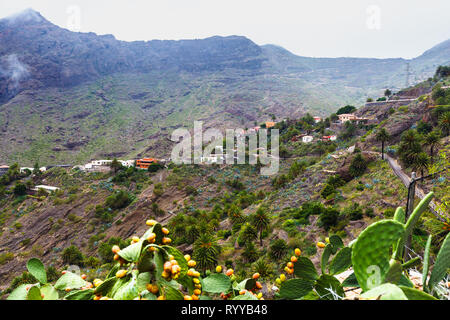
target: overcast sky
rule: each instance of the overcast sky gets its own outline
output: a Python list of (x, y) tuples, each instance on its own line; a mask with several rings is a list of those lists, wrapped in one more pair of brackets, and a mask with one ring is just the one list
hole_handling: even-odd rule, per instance
[(397, 57), (410, 58), (420, 55), (426, 50), (439, 43), (450, 38), (450, 0), (444, 0), (263, 0), (92, 0), (2, 0), (0, 4), (0, 17), (4, 17), (28, 8), (32, 8), (40, 12), (45, 18), (62, 27), (83, 32), (94, 32), (98, 34), (113, 34), (117, 39), (124, 40), (180, 39), (203, 38), (215, 35), (244, 35), (258, 44), (277, 44), (298, 55), (322, 57), (339, 57), (343, 56), (364, 57)]

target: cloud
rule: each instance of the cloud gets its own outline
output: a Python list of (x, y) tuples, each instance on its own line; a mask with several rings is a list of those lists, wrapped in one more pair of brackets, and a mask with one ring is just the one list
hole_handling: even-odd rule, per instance
[(39, 22), (43, 20), (42, 16), (37, 12), (32, 9), (27, 9), (20, 12), (6, 17), (4, 20), (10, 23), (14, 23), (17, 21), (28, 22), (32, 21), (33, 22)]
[(0, 58), (0, 76), (9, 79), (14, 87), (17, 88), (21, 80), (26, 79), (30, 75), (29, 68), (26, 64), (20, 62), (16, 54), (10, 54)]

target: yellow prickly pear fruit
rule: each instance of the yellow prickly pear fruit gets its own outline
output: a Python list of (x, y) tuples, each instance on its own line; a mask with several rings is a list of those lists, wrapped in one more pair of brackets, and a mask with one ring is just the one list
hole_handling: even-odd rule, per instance
[(185, 254), (187, 255), (184, 255), (185, 260), (189, 262), (191, 260), (191, 256), (189, 254)]
[(188, 262), (188, 266), (191, 267), (195, 267), (196, 265), (196, 261), (192, 260), (189, 260)]
[(217, 273), (221, 273), (222, 272), (222, 268), (220, 265), (216, 267), (216, 271)]
[(157, 222), (158, 221), (152, 220), (147, 220), (146, 223), (147, 226), (154, 226)]
[(317, 246), (320, 248), (323, 248), (327, 245), (325, 243), (321, 242), (317, 242)]
[(296, 248), (295, 251), (294, 250), (296, 256), (300, 256), (301, 254), (301, 250), (298, 248)]
[(117, 270), (116, 276), (117, 278), (121, 278), (125, 276), (127, 274), (127, 270), (119, 270), (118, 272)]
[(283, 283), (286, 279), (286, 276), (283, 274), (280, 275), (280, 279)]

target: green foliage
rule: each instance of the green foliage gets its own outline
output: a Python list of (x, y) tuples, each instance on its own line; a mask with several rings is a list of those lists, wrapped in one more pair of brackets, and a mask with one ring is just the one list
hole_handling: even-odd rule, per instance
[(288, 251), (288, 247), (286, 243), (283, 239), (277, 239), (271, 243), (269, 249), (269, 256), (275, 260), (279, 260), (284, 257), (287, 253)]
[(346, 106), (340, 108), (336, 113), (336, 115), (345, 114), (350, 114), (357, 110), (356, 109), (355, 107), (350, 105), (346, 105)]
[(67, 264), (82, 266), (84, 261), (84, 256), (80, 250), (74, 245), (71, 245), (63, 250), (62, 255), (63, 262)]
[(359, 153), (354, 156), (352, 160), (349, 168), (349, 172), (352, 177), (358, 177), (364, 174), (367, 168), (367, 162), (360, 153)]
[(210, 268), (213, 268), (217, 263), (218, 256), (220, 252), (220, 247), (217, 243), (217, 238), (213, 235), (209, 233), (205, 233), (200, 235), (198, 239), (194, 242), (194, 246), (193, 256), (197, 263), (199, 269), (203, 271)]

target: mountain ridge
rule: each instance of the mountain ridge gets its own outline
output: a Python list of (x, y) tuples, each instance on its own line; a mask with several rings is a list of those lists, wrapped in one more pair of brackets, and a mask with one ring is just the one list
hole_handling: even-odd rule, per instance
[[(35, 161), (51, 164), (74, 162), (81, 163), (97, 157), (138, 157), (154, 154), (165, 156), (171, 148), (168, 139), (171, 130), (180, 126), (191, 127), (194, 120), (204, 120), (205, 126), (219, 128), (250, 127), (273, 118), (280, 119), (298, 117), (307, 112), (324, 117), (344, 104), (362, 105), (368, 97), (380, 97), (387, 87), (393, 91), (404, 86), (406, 75), (406, 60), (400, 58), (388, 59), (366, 58), (314, 58), (297, 56), (282, 47), (271, 45), (259, 46), (244, 36), (214, 37), (190, 40), (158, 40), (129, 42), (118, 40), (113, 36), (73, 32), (56, 26), (34, 11), (30, 10), (13, 17), (0, 20), (0, 148), (9, 152), (0, 154), (0, 162), (10, 163), (16, 161), (33, 165)], [(438, 65), (450, 63), (450, 42), (446, 42), (437, 48), (428, 50), (426, 55), (409, 61), (413, 82), (431, 77)]]

